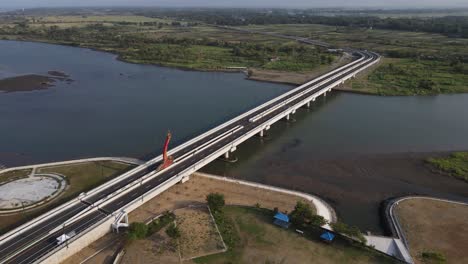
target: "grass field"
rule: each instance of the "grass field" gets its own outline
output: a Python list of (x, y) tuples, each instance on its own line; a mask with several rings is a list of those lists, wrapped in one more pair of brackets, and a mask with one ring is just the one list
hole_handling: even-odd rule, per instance
[(2, 173), (0, 173), (0, 183), (8, 181), (14, 179), (19, 178), (23, 178), (29, 176), (32, 170), (33, 169), (24, 169), (20, 170), (15, 170)]
[[(292, 230), (280, 228), (272, 224), (271, 211), (261, 209), (231, 206), (229, 206), (224, 209), (227, 216), (234, 225), (235, 234), (232, 236), (237, 236), (239, 241), (234, 248), (230, 248), (227, 252), (194, 259), (195, 263), (326, 263), (394, 263), (393, 260), (375, 254), (374, 252), (351, 245), (340, 241), (336, 241), (330, 245), (319, 241), (316, 237), (309, 239), (296, 233)], [(222, 231), (223, 238), (226, 240), (225, 235)]]
[[(468, 242), (468, 211), (468, 205), (452, 204), (445, 202), (418, 198), (400, 202), (396, 208), (396, 214), (402, 226), (404, 232), (409, 244), (411, 254), (416, 263), (468, 263), (468, 252), (464, 249)], [(445, 260), (438, 260), (436, 256), (441, 256)]]
[(438, 61), (409, 59), (387, 58), (383, 58), (379, 66), (371, 74), (361, 76), (349, 82), (347, 85), (353, 91), (381, 95), (430, 95), (442, 93), (459, 93), (468, 92), (468, 75), (454, 72), (448, 62)]
[[(110, 161), (100, 161), (98, 162), (89, 162), (67, 165), (51, 167), (46, 167), (37, 169), (36, 173), (58, 173), (64, 175), (69, 185), (63, 193), (58, 198), (43, 206), (13, 215), (0, 215), (0, 234), (1, 234), (51, 209), (79, 195), (80, 193), (85, 192), (126, 171), (135, 166), (133, 165)], [(25, 170), (20, 172), (14, 174), (16, 175), (25, 176), (29, 173)]]
[(342, 47), (352, 47), (360, 49), (367, 49), (384, 54), (394, 54), (399, 51), (404, 55), (408, 53), (413, 54), (418, 54), (426, 56), (433, 56), (442, 58), (455, 55), (463, 56), (468, 53), (468, 39), (460, 38), (452, 38), (439, 34), (435, 34), (420, 32), (413, 32), (373, 29), (345, 27), (339, 27), (323, 25), (309, 24), (282, 24), (280, 25), (255, 25), (247, 26), (248, 29), (263, 32), (273, 32), (310, 38), (330, 43)]
[(430, 158), (426, 160), (426, 161), (437, 169), (445, 173), (455, 177), (459, 178), (468, 182), (468, 152), (456, 152), (448, 157), (438, 158)]
[(63, 199), (76, 196), (82, 192), (86, 191), (103, 183), (114, 177), (119, 175), (128, 170), (134, 167), (134, 165), (112, 161), (95, 161), (93, 162), (86, 162), (69, 165), (65, 165), (50, 167), (45, 167), (37, 169), (37, 173), (57, 173), (65, 176), (69, 187), (62, 196)]
[(369, 75), (354, 81), (349, 85), (352, 91), (381, 95), (429, 95), (443, 93), (453, 93), (468, 92), (468, 65), (464, 63), (452, 64), (461, 58), (465, 58), (468, 53), (468, 39), (458, 38), (452, 38), (439, 34), (385, 30), (373, 30), (364, 28), (338, 27), (323, 25), (307, 24), (287, 25), (253, 25), (245, 27), (251, 30), (262, 32), (271, 32), (306, 37), (330, 43), (339, 47), (352, 47), (360, 49), (366, 49), (378, 52), (386, 57), (373, 73)]

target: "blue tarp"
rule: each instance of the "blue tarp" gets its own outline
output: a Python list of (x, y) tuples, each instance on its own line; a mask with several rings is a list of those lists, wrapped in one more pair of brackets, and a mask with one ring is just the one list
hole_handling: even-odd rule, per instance
[(277, 219), (274, 221), (274, 225), (275, 224), (284, 228), (288, 228), (290, 225), (290, 223), (283, 221), (279, 219)]
[(335, 235), (332, 233), (328, 232), (324, 232), (320, 237), (322, 239), (327, 241), (331, 241), (334, 239)]
[(275, 214), (274, 218), (285, 222), (289, 222), (289, 217), (285, 214), (279, 212)]

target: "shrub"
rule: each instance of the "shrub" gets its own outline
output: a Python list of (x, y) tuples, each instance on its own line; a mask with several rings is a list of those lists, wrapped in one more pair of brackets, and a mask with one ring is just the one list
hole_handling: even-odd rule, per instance
[(351, 227), (346, 224), (342, 222), (339, 221), (335, 223), (331, 223), (333, 230), (337, 232), (359, 240), (360, 242), (365, 243), (366, 243), (366, 239), (359, 229), (358, 227), (354, 226)]
[(208, 205), (213, 212), (216, 211), (220, 211), (223, 207), (225, 204), (224, 196), (223, 194), (215, 193), (209, 193), (211, 194), (207, 195), (206, 202), (207, 200)]
[(224, 241), (227, 246), (227, 247), (231, 248), (235, 246), (238, 242), (240, 239), (236, 230), (233, 222), (230, 218), (226, 217), (225, 213), (222, 211), (213, 211), (213, 216), (221, 234)]
[(290, 214), (291, 222), (298, 227), (303, 227), (307, 225), (311, 222), (311, 220), (314, 215), (312, 209), (309, 204), (299, 201), (298, 201), (294, 209)]
[(424, 262), (435, 263), (446, 263), (446, 259), (444, 255), (442, 253), (429, 251), (427, 252), (422, 252), (422, 254), (421, 255), (424, 261)]
[(180, 235), (180, 231), (178, 227), (179, 226), (176, 226), (173, 222), (166, 230), (166, 234), (170, 237), (175, 239), (180, 237), (181, 233)]
[(175, 217), (174, 213), (167, 211), (160, 217), (151, 222), (148, 226), (148, 232), (147, 236), (149, 236), (157, 232), (171, 222), (175, 221)]
[(143, 223), (137, 222), (133, 222), (135, 223), (131, 223), (128, 230), (128, 237), (131, 239), (142, 239), (146, 237), (148, 232), (148, 226)]

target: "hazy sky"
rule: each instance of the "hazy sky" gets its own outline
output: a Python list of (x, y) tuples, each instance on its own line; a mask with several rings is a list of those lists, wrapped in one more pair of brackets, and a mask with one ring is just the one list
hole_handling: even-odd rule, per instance
[(428, 7), (468, 7), (468, 0), (233, 0), (141, 0), (13, 0), (0, 0), (0, 8), (13, 7), (33, 7), (56, 6), (137, 6), (141, 5), (150, 6), (183, 6), (192, 7), (196, 6), (203, 7), (209, 6), (220, 7), (333, 7), (337, 6), (350, 7), (391, 7), (395, 8), (402, 7), (417, 7), (421, 8)]

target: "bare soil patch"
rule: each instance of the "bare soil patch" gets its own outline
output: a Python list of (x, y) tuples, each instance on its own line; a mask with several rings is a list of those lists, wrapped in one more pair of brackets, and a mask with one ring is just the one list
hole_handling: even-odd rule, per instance
[(260, 207), (272, 209), (277, 206), (280, 211), (292, 211), (297, 201), (302, 201), (310, 204), (314, 208), (313, 204), (299, 197), (295, 196), (243, 185), (239, 184), (235, 184), (218, 180), (208, 178), (194, 174), (189, 181), (183, 184), (177, 184), (157, 197), (142, 205), (130, 214), (131, 221), (137, 221), (144, 222), (149, 219), (158, 215), (167, 210), (173, 210), (195, 204), (205, 203), (207, 194), (216, 192), (224, 194), (226, 204), (237, 205), (254, 206), (258, 203)]
[[(301, 198), (291, 195), (284, 194), (252, 187), (208, 178), (194, 174), (188, 182), (176, 185), (149, 201), (130, 213), (129, 218), (130, 222), (146, 222), (156, 216), (168, 210), (174, 210), (187, 207), (194, 204), (201, 205), (206, 203), (205, 199), (208, 194), (214, 192), (224, 193), (226, 204), (253, 206), (257, 203), (262, 207), (271, 209), (277, 206), (280, 211), (292, 211), (297, 201), (308, 202)], [(127, 248), (127, 252), (124, 258), (127, 262), (121, 262), (124, 263), (179, 263), (179, 255), (169, 250), (161, 250), (167, 246), (169, 242), (165, 233), (165, 228), (148, 239), (139, 241), (135, 241)], [(74, 255), (69, 259), (86, 259), (81, 252)], [(89, 246), (94, 247), (94, 243)], [(89, 252), (88, 256), (93, 253)], [(153, 252), (161, 252), (156, 254)], [(63, 263), (68, 263), (67, 260)]]
[(187, 260), (195, 257), (199, 257), (224, 251), (226, 249), (221, 237), (216, 228), (216, 225), (207, 207), (205, 206), (201, 206), (199, 207), (190, 207), (179, 209), (175, 211), (176, 217), (176, 221), (181, 233), (181, 237), (179, 239), (179, 247), (182, 260)]
[(468, 205), (454, 204), (448, 202), (417, 198), (400, 202), (396, 208), (396, 214), (402, 226), (404, 232), (409, 244), (411, 254), (416, 263), (424, 263), (421, 258), (422, 252), (439, 252), (446, 256), (447, 263), (468, 263), (468, 253), (465, 249), (468, 244)]
[(166, 228), (160, 229), (160, 231), (145, 239), (132, 241), (128, 244), (125, 250), (125, 254), (120, 263), (123, 264), (136, 264), (159, 263), (169, 264), (170, 263), (180, 263), (180, 260), (178, 252), (177, 241), (170, 238), (165, 232)]

